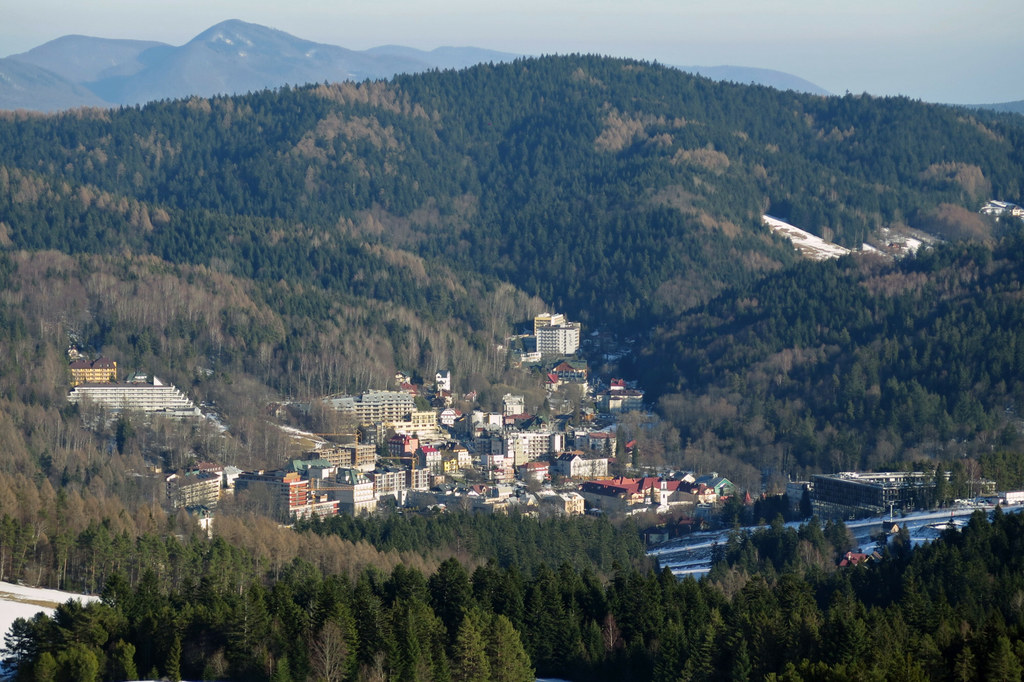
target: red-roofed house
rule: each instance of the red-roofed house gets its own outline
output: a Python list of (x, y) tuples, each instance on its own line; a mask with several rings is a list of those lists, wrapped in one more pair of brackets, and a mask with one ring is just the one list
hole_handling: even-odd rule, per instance
[(517, 471), (520, 479), (527, 483), (531, 482), (542, 483), (549, 477), (550, 471), (550, 463), (545, 460), (536, 460), (527, 462), (519, 466)]
[(862, 563), (873, 561), (881, 559), (881, 556), (876, 551), (871, 554), (860, 553), (849, 551), (840, 559), (839, 567), (856, 566)]
[(644, 503), (644, 495), (640, 490), (638, 480), (621, 477), (607, 481), (588, 481), (582, 484), (580, 491), (584, 498), (591, 506), (610, 511), (625, 511), (628, 507)]

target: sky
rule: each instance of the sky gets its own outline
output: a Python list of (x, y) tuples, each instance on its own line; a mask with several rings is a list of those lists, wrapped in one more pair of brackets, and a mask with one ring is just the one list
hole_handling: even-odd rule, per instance
[(804, 78), (836, 94), (865, 92), (875, 95), (903, 95), (930, 102), (987, 103), (1024, 100), (1024, 3), (1017, 0), (863, 0), (859, 2), (824, 0), (437, 0), (125, 0), (0, 0), (0, 57), (19, 53), (66, 34), (141, 39), (181, 45), (221, 20), (237, 19), (278, 29), (304, 39), (360, 50), (388, 44), (430, 49), (441, 46), (468, 46), (532, 55), (580, 52), (644, 59), (680, 66), (745, 66), (775, 69)]

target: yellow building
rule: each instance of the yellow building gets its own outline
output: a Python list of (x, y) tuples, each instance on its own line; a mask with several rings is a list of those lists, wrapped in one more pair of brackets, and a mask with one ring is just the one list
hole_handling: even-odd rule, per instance
[(117, 362), (102, 357), (92, 362), (85, 360), (77, 360), (71, 363), (69, 367), (72, 379), (72, 386), (77, 386), (84, 383), (108, 383), (117, 381)]

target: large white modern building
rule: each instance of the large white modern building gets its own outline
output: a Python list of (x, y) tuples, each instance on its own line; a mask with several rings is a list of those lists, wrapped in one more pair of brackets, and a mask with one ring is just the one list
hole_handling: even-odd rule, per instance
[(544, 431), (514, 431), (507, 434), (505, 438), (505, 455), (511, 459), (516, 467), (530, 461), (535, 460), (548, 454), (560, 451), (564, 446), (564, 434), (556, 432)]
[(408, 414), (416, 410), (413, 396), (409, 393), (404, 391), (393, 391), (373, 390), (357, 396), (338, 396), (327, 399), (326, 403), (336, 410), (350, 415), (360, 424), (367, 425), (404, 420)]
[(581, 327), (579, 323), (568, 323), (541, 326), (536, 329), (536, 339), (537, 351), (544, 355), (556, 354), (561, 355), (571, 355), (576, 353), (580, 344), (580, 333)]
[(535, 336), (537, 335), (540, 328), (565, 324), (566, 322), (564, 315), (560, 313), (542, 313), (534, 317), (534, 327), (533, 331)]
[(175, 417), (202, 416), (192, 401), (173, 385), (163, 383), (154, 376), (151, 381), (141, 379), (120, 383), (82, 384), (75, 387), (68, 396), (68, 401), (76, 405), (84, 401), (102, 406), (111, 411), (131, 410), (149, 413), (160, 413)]

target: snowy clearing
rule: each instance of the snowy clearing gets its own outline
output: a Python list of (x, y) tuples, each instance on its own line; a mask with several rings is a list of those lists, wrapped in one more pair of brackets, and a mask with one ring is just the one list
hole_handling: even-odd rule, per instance
[(83, 595), (57, 590), (27, 587), (6, 582), (0, 582), (0, 627), (4, 636), (8, 631), (11, 625), (17, 618), (31, 618), (40, 611), (52, 612), (59, 605), (70, 599), (74, 598), (86, 603), (98, 600), (97, 596)]
[(766, 215), (762, 215), (763, 221), (770, 228), (772, 232), (787, 237), (793, 244), (795, 248), (805, 256), (814, 260), (825, 260), (831, 258), (837, 258), (850, 253), (849, 249), (829, 242), (776, 218)]

